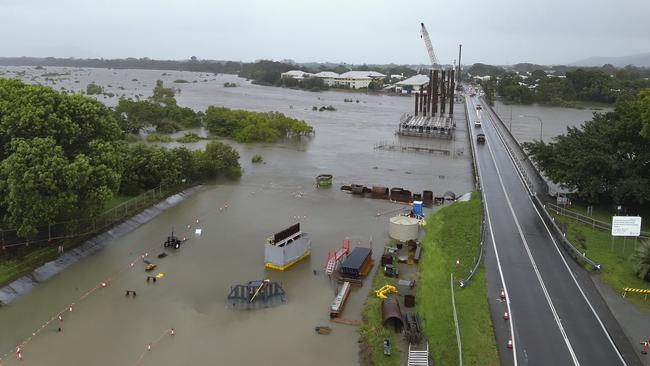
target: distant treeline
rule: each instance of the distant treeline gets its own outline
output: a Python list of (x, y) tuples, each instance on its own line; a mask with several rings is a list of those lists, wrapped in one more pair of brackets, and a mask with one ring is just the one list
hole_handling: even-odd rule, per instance
[(147, 58), (103, 59), (92, 59), (58, 58), (48, 57), (44, 58), (28, 57), (6, 57), (0, 59), (0, 65), (5, 66), (35, 66), (76, 67), (126, 69), (141, 69), (164, 70), (187, 71), (234, 74), (238, 74), (241, 70), (242, 62), (229, 61), (199, 60), (195, 57), (183, 61), (173, 60), (155, 60)]
[(326, 71), (341, 73), (357, 70), (368, 70), (380, 72), (387, 75), (402, 75), (406, 77), (414, 76), (418, 72), (409, 66), (401, 65), (352, 65), (310, 64), (306, 66), (275, 61), (265, 60), (248, 63), (230, 61), (200, 60), (193, 56), (188, 60), (155, 60), (147, 58), (107, 59), (87, 59), (65, 58), (8, 57), (0, 58), (0, 66), (70, 67), (89, 68), (134, 69), (168, 70), (236, 74), (241, 77), (252, 80), (256, 84), (265, 85), (295, 87), (314, 91), (327, 89), (320, 79), (310, 80), (304, 83), (289, 82), (281, 80), (281, 74), (290, 70), (301, 70), (306, 72), (315, 73)]
[(623, 68), (616, 68), (610, 64), (599, 67), (584, 68), (564, 66), (557, 66), (549, 67), (531, 64), (518, 64), (507, 70), (503, 67), (480, 64), (475, 64), (467, 70), (473, 76), (490, 76), (490, 80), (482, 80), (481, 84), (489, 101), (498, 96), (505, 102), (527, 104), (536, 102), (546, 104), (569, 107), (581, 107), (582, 102), (611, 104), (621, 101), (635, 98), (640, 90), (650, 87), (650, 69), (637, 67), (629, 65)]

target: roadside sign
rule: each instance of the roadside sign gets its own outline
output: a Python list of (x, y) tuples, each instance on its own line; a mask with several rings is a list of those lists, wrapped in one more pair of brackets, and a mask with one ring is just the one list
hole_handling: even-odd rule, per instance
[(557, 197), (556, 196), (557, 205), (567, 205), (568, 203), (568, 197), (564, 196), (560, 196), (559, 193)]
[(611, 236), (639, 236), (641, 228), (641, 216), (612, 216), (612, 227)]

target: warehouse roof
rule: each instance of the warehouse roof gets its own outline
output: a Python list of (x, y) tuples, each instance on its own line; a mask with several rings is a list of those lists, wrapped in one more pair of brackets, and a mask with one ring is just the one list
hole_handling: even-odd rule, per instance
[(281, 74), (284, 76), (287, 76), (297, 78), (303, 78), (301, 77), (312, 75), (312, 74), (299, 70), (291, 70)]
[(359, 79), (363, 79), (379, 77), (385, 77), (385, 75), (375, 71), (348, 71), (348, 72), (341, 74), (340, 77), (345, 78)]
[(334, 72), (327, 71), (324, 71), (314, 74), (315, 77), (328, 78), (338, 78), (340, 75)]
[(396, 85), (403, 86), (421, 86), (429, 83), (429, 77), (425, 75), (419, 74), (411, 77), (405, 80), (400, 81), (396, 83)]

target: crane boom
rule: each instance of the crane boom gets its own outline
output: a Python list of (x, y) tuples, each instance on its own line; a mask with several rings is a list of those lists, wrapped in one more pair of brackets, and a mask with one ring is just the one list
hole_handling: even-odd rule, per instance
[(434, 50), (427, 30), (424, 24), (425, 23), (421, 23), (421, 37), (424, 41), (429, 55), (432, 66), (433, 67), (438, 64), (438, 60), (437, 58)]

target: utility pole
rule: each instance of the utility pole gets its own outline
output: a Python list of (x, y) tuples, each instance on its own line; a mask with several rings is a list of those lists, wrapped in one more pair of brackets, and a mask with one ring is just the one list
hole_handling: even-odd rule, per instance
[(458, 85), (461, 85), (461, 58), (462, 44), (459, 44), (459, 48), (458, 63), (458, 68), (457, 73), (458, 73), (457, 77), (457, 81)]

